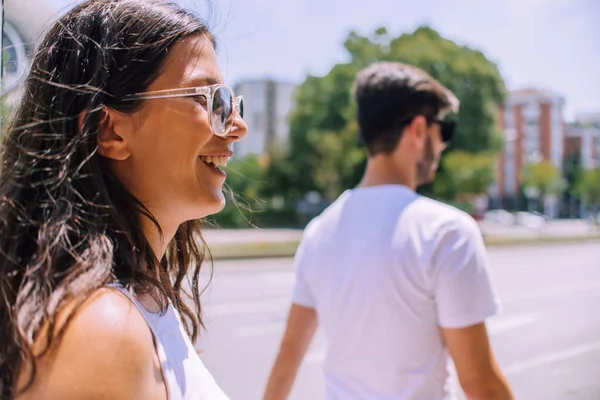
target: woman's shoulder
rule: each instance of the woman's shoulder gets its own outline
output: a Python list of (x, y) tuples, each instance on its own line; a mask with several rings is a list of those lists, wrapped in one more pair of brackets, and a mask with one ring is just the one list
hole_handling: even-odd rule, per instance
[[(47, 353), (36, 360), (36, 373), (33, 384), (19, 399), (37, 398), (37, 394), (43, 393), (50, 398), (68, 399), (72, 398), (101, 397), (121, 399), (155, 398), (157, 393), (165, 392), (154, 347), (152, 334), (143, 317), (132, 302), (117, 290), (110, 288), (102, 288), (97, 290), (78, 306), (73, 302), (64, 307), (58, 315), (55, 333), (64, 325), (64, 330), (60, 337), (55, 336)], [(34, 347), (35, 352), (47, 336), (42, 331)], [(21, 385), (28, 374), (24, 372), (20, 378)]]
[[(70, 315), (70, 320), (67, 324), (63, 340), (81, 340), (88, 342), (86, 348), (90, 350), (108, 350), (116, 346), (126, 345), (130, 352), (154, 352), (152, 334), (145, 320), (131, 300), (117, 290), (109, 287), (105, 287), (95, 290), (78, 308), (75, 303), (69, 305), (58, 314), (57, 325), (65, 324)], [(77, 341), (77, 345), (83, 344)]]

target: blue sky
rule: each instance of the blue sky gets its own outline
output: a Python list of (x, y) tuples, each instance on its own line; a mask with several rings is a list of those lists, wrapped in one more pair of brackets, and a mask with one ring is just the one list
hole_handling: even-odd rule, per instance
[[(324, 74), (337, 62), (345, 61), (346, 56), (342, 44), (349, 31), (355, 30), (366, 35), (381, 25), (394, 34), (410, 31), (422, 24), (428, 24), (450, 39), (479, 49), (497, 64), (509, 88), (514, 89), (533, 86), (556, 91), (566, 97), (565, 117), (570, 120), (576, 112), (600, 111), (600, 0), (399, 0), (212, 0), (216, 10), (211, 22), (220, 41), (220, 54), (221, 66), (226, 80), (232, 83), (247, 78), (269, 77), (298, 82), (308, 73)], [(201, 12), (206, 6), (204, 0), (179, 0)], [(77, 2), (72, 0), (47, 0), (59, 9)]]

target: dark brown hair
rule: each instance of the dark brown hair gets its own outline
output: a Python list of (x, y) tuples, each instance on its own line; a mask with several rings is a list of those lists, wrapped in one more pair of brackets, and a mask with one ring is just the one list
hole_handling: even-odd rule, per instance
[[(197, 16), (174, 3), (158, 0), (88, 0), (77, 6), (61, 18), (49, 31), (35, 53), (31, 70), (24, 84), (23, 96), (2, 144), (0, 174), (0, 389), (0, 399), (11, 398), (16, 377), (24, 361), (34, 366), (29, 382), (35, 377), (35, 360), (32, 345), (42, 326), (48, 326), (48, 336), (43, 345), (42, 354), (61, 336), (64, 326), (54, 336), (56, 315), (69, 301), (79, 305), (97, 289), (111, 283), (120, 283), (137, 291), (154, 294), (164, 311), (169, 299), (183, 316), (187, 332), (195, 341), (201, 325), (198, 279), (206, 250), (200, 234), (200, 221), (192, 221), (181, 224), (162, 261), (156, 258), (143, 234), (140, 218), (148, 218), (160, 229), (156, 220), (142, 204), (128, 192), (110, 172), (103, 157), (97, 154), (97, 136), (103, 108), (108, 107), (129, 114), (140, 107), (140, 102), (120, 102), (123, 96), (144, 91), (159, 75), (169, 51), (177, 41), (190, 35), (203, 34), (215, 41), (205, 23)], [(185, 305), (182, 294), (193, 298), (194, 310)], [(189, 291), (184, 292), (183, 282), (189, 278)]]
[(354, 89), (357, 106), (357, 118), (362, 140), (371, 154), (384, 153), (389, 153), (394, 150), (402, 134), (403, 129), (416, 115), (423, 115), (430, 121), (436, 118), (440, 111), (450, 110), (457, 111), (458, 101), (452, 92), (424, 71), (411, 65), (395, 62), (377, 62), (362, 70), (357, 76)]

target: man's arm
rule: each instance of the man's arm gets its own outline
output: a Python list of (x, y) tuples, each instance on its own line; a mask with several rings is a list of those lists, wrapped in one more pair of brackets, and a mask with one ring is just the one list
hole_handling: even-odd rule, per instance
[(263, 399), (266, 400), (283, 400), (288, 397), (299, 368), (302, 361), (315, 333), (317, 325), (317, 316), (314, 309), (302, 306), (296, 304), (292, 304), (288, 317), (286, 330), (281, 344), (277, 358), (271, 372), (267, 385)]
[(455, 365), (461, 387), (469, 400), (512, 400), (513, 396), (506, 380), (499, 368), (491, 349), (486, 328), (484, 322), (469, 327), (453, 329), (441, 329), (444, 340)]
[(493, 355), (484, 321), (489, 317), (499, 312), (500, 304), (492, 280), (489, 261), (478, 224), (470, 217), (464, 216), (441, 228), (438, 237), (439, 241), (433, 259), (433, 269), (435, 273), (435, 297), (438, 321), (444, 340), (457, 369), (459, 380), (467, 397), (473, 400), (504, 399), (513, 399), (510, 389), (495, 360)]

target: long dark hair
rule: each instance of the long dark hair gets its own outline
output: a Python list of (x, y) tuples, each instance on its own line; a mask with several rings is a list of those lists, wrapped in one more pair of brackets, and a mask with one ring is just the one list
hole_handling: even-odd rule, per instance
[[(103, 108), (108, 107), (129, 114), (140, 107), (140, 102), (120, 102), (124, 95), (144, 91), (160, 74), (169, 50), (176, 42), (189, 35), (204, 34), (215, 44), (215, 40), (204, 22), (194, 14), (173, 3), (159, 0), (88, 0), (72, 9), (51, 28), (36, 51), (30, 72), (24, 84), (23, 96), (3, 140), (0, 171), (0, 381), (0, 398), (10, 398), (20, 366), (25, 362), (33, 364), (30, 384), (35, 374), (35, 358), (41, 354), (33, 354), (32, 345), (42, 326), (48, 327), (41, 355), (63, 334), (64, 326), (54, 334), (57, 314), (68, 301), (79, 305), (95, 290), (112, 282), (119, 282), (140, 292), (152, 293), (164, 309), (170, 300), (183, 316), (188, 335), (195, 341), (201, 325), (198, 279), (206, 248), (201, 238), (199, 221), (186, 222), (180, 226), (163, 259), (157, 260), (143, 233), (140, 218), (147, 217), (160, 229), (157, 222), (145, 207), (127, 191), (110, 172), (104, 159), (97, 152), (97, 136)], [(193, 310), (184, 303), (181, 295), (189, 295), (193, 300)], [(189, 291), (182, 286), (189, 277)]]

